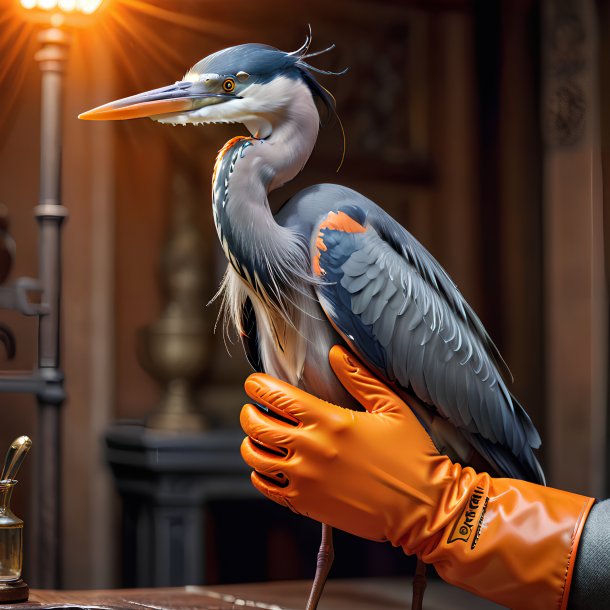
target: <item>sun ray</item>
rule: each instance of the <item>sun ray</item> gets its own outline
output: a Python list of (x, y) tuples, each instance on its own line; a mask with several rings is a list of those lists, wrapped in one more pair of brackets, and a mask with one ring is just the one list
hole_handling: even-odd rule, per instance
[(169, 42), (159, 35), (157, 30), (153, 28), (152, 24), (148, 25), (142, 24), (144, 29), (143, 34), (147, 43), (144, 47), (144, 50), (155, 49), (156, 54), (162, 57), (167, 68), (173, 72), (178, 65), (182, 69), (184, 62), (184, 58), (182, 54), (175, 45), (170, 44)]
[(118, 34), (116, 29), (105, 25), (103, 29), (104, 37), (105, 41), (108, 45), (119, 70), (123, 76), (127, 76), (127, 79), (136, 87), (142, 87), (141, 76), (125, 48), (124, 42)]
[[(138, 35), (139, 51), (143, 53), (147, 56), (147, 64), (159, 67), (165, 72), (171, 73), (175, 67), (174, 62), (168, 57), (167, 48), (171, 46), (164, 42), (159, 35), (155, 33), (151, 33), (149, 27), (144, 23), (140, 23), (138, 29)], [(127, 33), (133, 31), (129, 19), (122, 15), (115, 15), (113, 21)], [(160, 47), (166, 47), (163, 52)]]
[(3, 13), (0, 13), (0, 27), (4, 22), (9, 21), (13, 21), (11, 20), (17, 21), (14, 15), (9, 12), (11, 11), (7, 11)]
[[(243, 37), (245, 30), (240, 26), (219, 18), (217, 14), (213, 14), (214, 3), (210, 0), (187, 4), (179, 10), (171, 10), (154, 1), (136, 0), (106, 0), (106, 8), (99, 14), (95, 24), (95, 44), (89, 28), (77, 28), (72, 30), (74, 49), (87, 49), (101, 41), (115, 66), (115, 73), (122, 87), (139, 90), (157, 85), (149, 78), (150, 72), (142, 70), (141, 66), (155, 66), (154, 79), (174, 79), (180, 76), (184, 67), (184, 57), (179, 53), (178, 46), (171, 42), (179, 36), (189, 36), (193, 38), (195, 53), (210, 45)], [(38, 44), (35, 37), (41, 26), (24, 19), (15, 0), (12, 9), (6, 7), (0, 10), (0, 90), (4, 96), (0, 108), (0, 130), (5, 130), (12, 117), (21, 98), (25, 95), (24, 86), (35, 64), (33, 57)], [(84, 71), (87, 63), (84, 57), (80, 57), (86, 64), (72, 60), (69, 70)]]
[(181, 13), (162, 8), (153, 4), (139, 0), (120, 0), (121, 4), (129, 7), (162, 21), (201, 33), (205, 33), (208, 36), (222, 36), (243, 34), (243, 30), (229, 24), (208, 18), (198, 17), (192, 13)]
[(23, 50), (28, 46), (28, 42), (30, 38), (30, 33), (24, 28), (16, 28), (14, 32), (15, 36), (6, 46), (7, 48), (2, 49), (2, 54), (3, 60), (0, 64), (0, 82), (3, 82), (9, 73), (13, 71), (21, 71), (19, 70), (15, 70), (15, 64), (19, 61), (19, 57), (23, 55)]
[[(2, 32), (0, 40), (0, 56), (4, 59), (0, 64), (0, 91), (2, 91), (2, 104), (0, 104), (0, 133), (5, 133), (16, 108), (18, 100), (22, 97), (26, 77), (28, 73), (26, 67), (26, 61), (33, 56), (32, 28), (26, 25), (26, 27), (17, 19), (3, 18)], [(4, 138), (0, 144), (2, 146)]]
[[(159, 42), (158, 38), (153, 35), (148, 34), (144, 28), (144, 24), (139, 22), (137, 32), (138, 45), (133, 52), (133, 56), (128, 57), (124, 50), (125, 45), (122, 45), (121, 56), (132, 64), (141, 65), (154, 65), (159, 66), (165, 71), (174, 76), (175, 67), (172, 64), (166, 57), (160, 56), (156, 48)], [(116, 33), (116, 38), (120, 39), (127, 36), (132, 37), (134, 29), (133, 24), (130, 20), (123, 15), (116, 14), (113, 19), (113, 25), (120, 31)], [(147, 86), (145, 79), (137, 77), (136, 82), (140, 88)], [(142, 61), (136, 57), (136, 53), (146, 56), (146, 61)]]

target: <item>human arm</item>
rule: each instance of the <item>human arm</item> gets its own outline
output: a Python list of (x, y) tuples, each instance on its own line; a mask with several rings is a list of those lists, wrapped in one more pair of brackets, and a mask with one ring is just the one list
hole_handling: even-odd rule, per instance
[(585, 523), (576, 559), (569, 601), (568, 610), (589, 610), (593, 608), (610, 608), (610, 501), (608, 499), (597, 503), (593, 506)]

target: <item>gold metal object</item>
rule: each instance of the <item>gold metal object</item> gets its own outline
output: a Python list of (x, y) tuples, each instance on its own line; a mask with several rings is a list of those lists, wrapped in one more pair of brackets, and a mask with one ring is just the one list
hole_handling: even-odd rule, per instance
[(10, 502), (13, 489), (16, 483), (14, 480), (2, 480), (0, 483), (0, 586), (5, 583), (10, 582), (14, 582), (20, 579), (22, 567), (22, 545), (23, 521), (15, 515), (10, 508)]
[(31, 440), (26, 436), (21, 436), (14, 441), (9, 448), (6, 455), (0, 477), (0, 603), (24, 601), (28, 599), (29, 589), (27, 585), (21, 578), (23, 550), (23, 521), (12, 512), (10, 504), (13, 489), (17, 482), (15, 478), (20, 467), (32, 444)]
[(205, 309), (209, 255), (202, 233), (198, 225), (198, 210), (197, 187), (191, 183), (187, 174), (177, 174), (173, 183), (173, 202), (171, 213), (170, 233), (161, 255), (161, 282), (168, 299), (163, 313), (157, 321), (139, 330), (137, 338), (137, 353), (140, 364), (147, 372), (164, 386), (164, 393), (158, 405), (145, 422), (148, 428), (168, 431), (200, 431), (208, 428), (208, 422), (198, 406), (195, 395), (208, 363), (208, 339), (210, 331), (208, 317)]
[(29, 451), (32, 445), (30, 438), (26, 436), (20, 436), (12, 443), (7, 452), (0, 478), (0, 482), (5, 481), (15, 481), (17, 473), (25, 457)]

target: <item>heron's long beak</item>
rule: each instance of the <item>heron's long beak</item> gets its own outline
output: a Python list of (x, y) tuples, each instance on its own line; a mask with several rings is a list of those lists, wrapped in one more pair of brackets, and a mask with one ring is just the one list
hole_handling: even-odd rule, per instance
[(194, 83), (187, 81), (180, 81), (173, 85), (152, 90), (111, 102), (87, 111), (79, 115), (78, 119), (89, 120), (120, 120), (155, 116), (156, 115), (177, 113), (193, 110), (205, 106), (220, 103), (236, 97), (219, 93), (210, 93), (205, 91), (200, 83)]

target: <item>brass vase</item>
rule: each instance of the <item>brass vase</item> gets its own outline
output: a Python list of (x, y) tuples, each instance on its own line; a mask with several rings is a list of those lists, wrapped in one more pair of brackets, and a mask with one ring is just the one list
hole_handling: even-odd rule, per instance
[(182, 173), (176, 175), (173, 181), (173, 192), (169, 235), (161, 254), (161, 283), (166, 299), (166, 305), (160, 319), (139, 330), (137, 336), (137, 354), (140, 365), (163, 386), (163, 394), (160, 401), (145, 421), (148, 428), (175, 432), (202, 431), (210, 426), (196, 399), (196, 391), (203, 379), (208, 363), (209, 341), (211, 330), (205, 305), (208, 284), (209, 254), (200, 225), (199, 209), (194, 178)]

